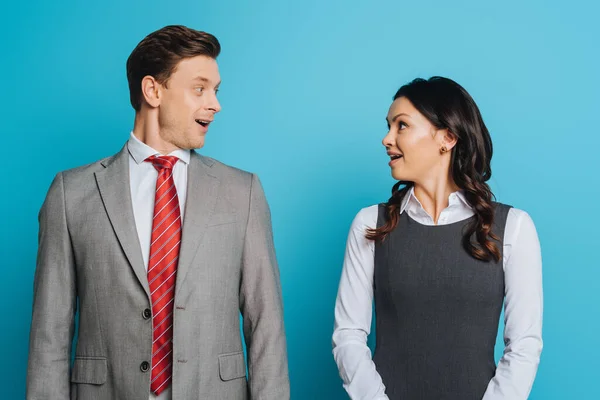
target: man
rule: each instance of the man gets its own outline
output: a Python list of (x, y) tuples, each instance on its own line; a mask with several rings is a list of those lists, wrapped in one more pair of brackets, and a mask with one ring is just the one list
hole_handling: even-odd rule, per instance
[[(215, 36), (180, 26), (168, 26), (147, 36), (134, 50), (126, 63), (131, 102), (136, 112), (134, 128), (126, 145), (117, 155), (86, 166), (59, 173), (53, 181), (39, 215), (40, 226), (27, 383), (27, 399), (260, 399), (289, 399), (289, 386), (279, 273), (273, 247), (270, 212), (257, 176), (229, 167), (193, 151), (203, 146), (206, 133), (221, 108), (216, 96), (220, 81), (216, 59), (221, 47)], [(79, 332), (72, 368), (70, 368), (75, 309), (79, 310)], [(240, 332), (240, 311), (248, 354), (248, 379)]]

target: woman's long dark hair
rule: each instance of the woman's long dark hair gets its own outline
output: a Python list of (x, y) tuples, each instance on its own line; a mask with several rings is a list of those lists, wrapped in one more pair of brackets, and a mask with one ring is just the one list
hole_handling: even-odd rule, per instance
[[(452, 80), (441, 77), (433, 77), (428, 80), (418, 78), (400, 88), (394, 96), (394, 100), (403, 97), (409, 100), (416, 109), (438, 129), (446, 129), (457, 137), (457, 142), (451, 152), (451, 174), (458, 187), (463, 190), (467, 201), (474, 208), (475, 218), (467, 227), (462, 242), (466, 251), (476, 258), (483, 261), (500, 260), (500, 252), (494, 241), (500, 240), (492, 231), (494, 216), (493, 195), (487, 183), (491, 176), (490, 162), (492, 157), (493, 148), (490, 136), (475, 102), (465, 89)], [(400, 181), (392, 187), (392, 195), (386, 204), (386, 223), (379, 228), (367, 230), (366, 238), (373, 240), (383, 240), (397, 226), (399, 219), (399, 210), (403, 197), (414, 187), (414, 182)]]

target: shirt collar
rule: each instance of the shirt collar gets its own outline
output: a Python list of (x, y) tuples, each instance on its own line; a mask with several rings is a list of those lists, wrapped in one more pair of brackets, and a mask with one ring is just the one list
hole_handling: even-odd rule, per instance
[(470, 205), (465, 196), (464, 191), (460, 190), (459, 191), (452, 193), (449, 198), (449, 206), (456, 206), (465, 207), (469, 209), (470, 209), (474, 208)]
[[(420, 213), (426, 213), (422, 205), (415, 195), (414, 192), (414, 187), (412, 187), (402, 200), (400, 208), (400, 213), (402, 213), (408, 209), (415, 212)], [(449, 195), (449, 203), (448, 208), (467, 208), (472, 211), (472, 207), (467, 201), (463, 191), (459, 189), (459, 191), (454, 192)]]
[[(140, 164), (145, 161), (148, 157), (156, 155), (161, 155), (160, 153), (151, 147), (141, 141), (131, 132), (130, 137), (127, 144), (129, 153), (137, 164)], [(176, 156), (178, 159), (186, 164), (189, 164), (191, 156), (191, 152), (192, 151), (188, 150), (179, 149), (167, 154), (171, 156)]]

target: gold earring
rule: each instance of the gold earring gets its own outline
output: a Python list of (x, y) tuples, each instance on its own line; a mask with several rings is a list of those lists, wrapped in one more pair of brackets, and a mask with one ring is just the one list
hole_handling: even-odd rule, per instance
[(447, 152), (447, 148), (444, 146), (442, 146), (440, 150), (441, 155), (442, 154), (446, 152)]

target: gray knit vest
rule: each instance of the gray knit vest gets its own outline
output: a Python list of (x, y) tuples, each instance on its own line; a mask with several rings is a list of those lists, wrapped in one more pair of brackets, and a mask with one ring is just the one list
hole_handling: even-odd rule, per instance
[[(504, 282), (503, 261), (482, 262), (472, 257), (463, 247), (461, 242), (466, 225), (474, 218), (446, 225), (427, 226), (412, 220), (405, 211), (400, 217), (398, 225), (383, 242), (378, 241), (375, 246), (375, 262), (374, 285), (376, 320), (376, 349), (373, 359), (391, 400), (480, 400), (495, 372), (494, 348), (504, 296)], [(501, 253), (506, 221), (510, 206), (494, 203), (495, 209), (493, 233), (501, 239), (496, 244)], [(382, 226), (386, 222), (385, 206), (380, 204), (377, 226)]]

